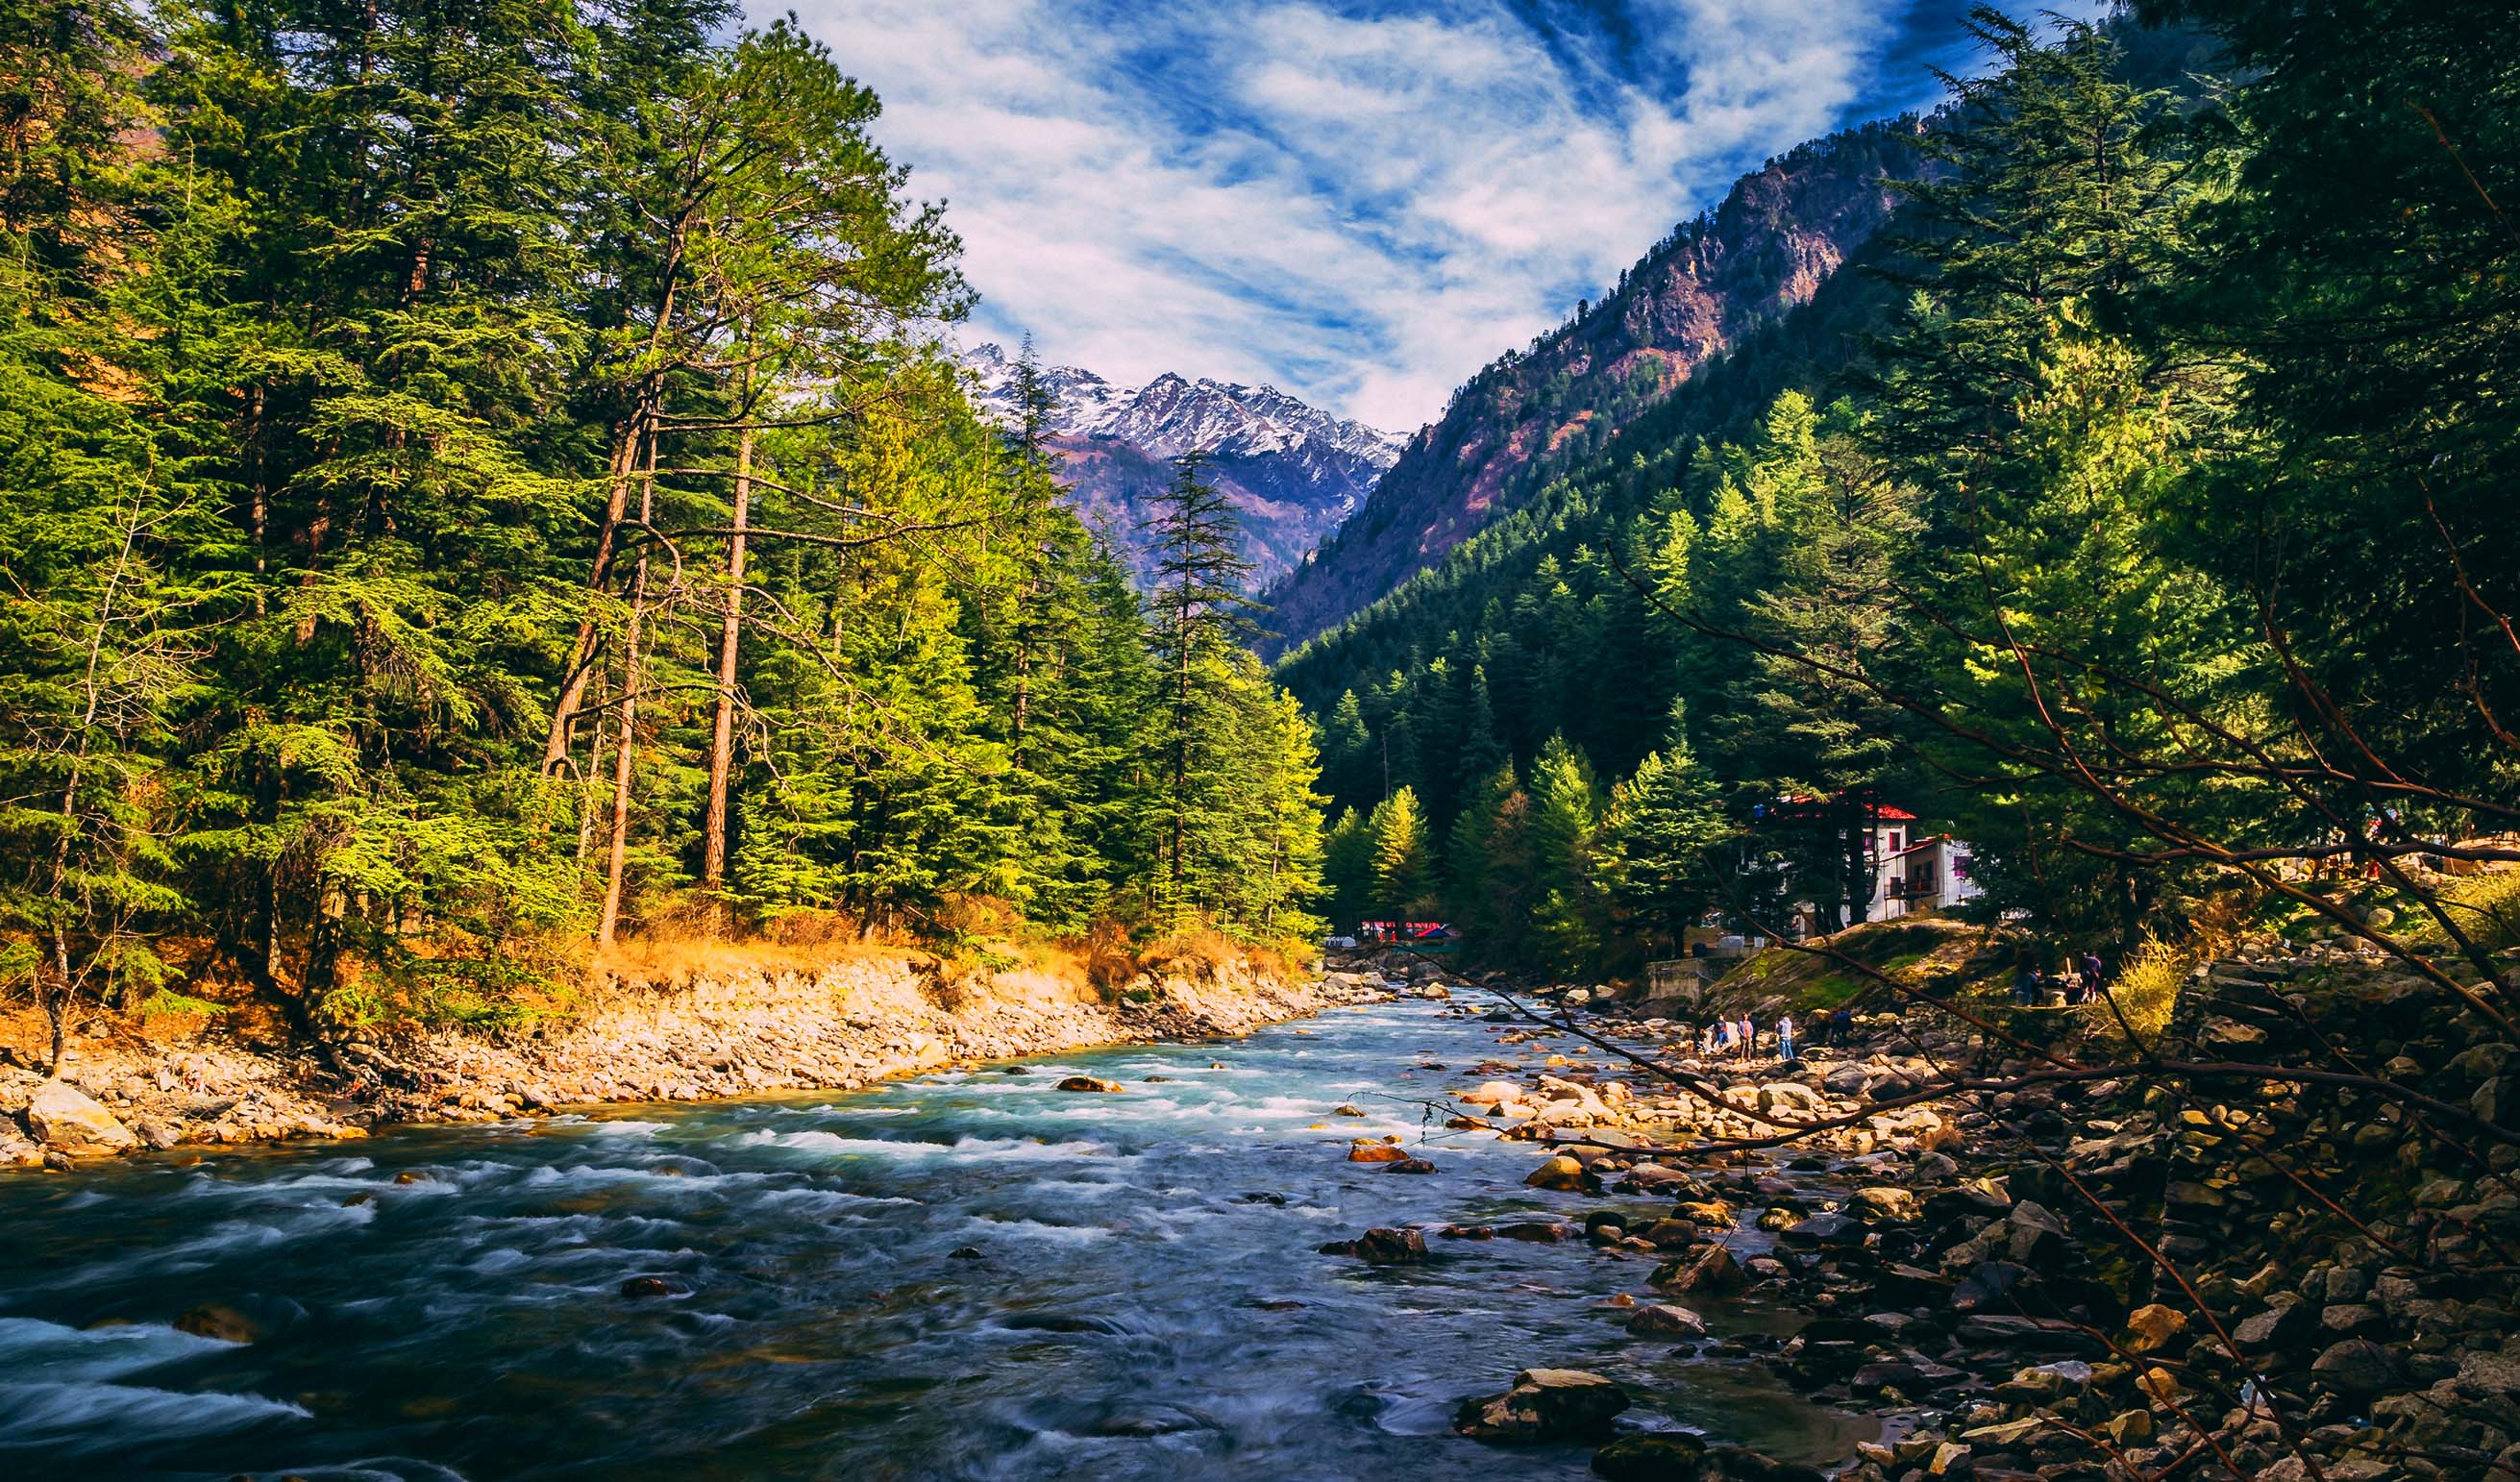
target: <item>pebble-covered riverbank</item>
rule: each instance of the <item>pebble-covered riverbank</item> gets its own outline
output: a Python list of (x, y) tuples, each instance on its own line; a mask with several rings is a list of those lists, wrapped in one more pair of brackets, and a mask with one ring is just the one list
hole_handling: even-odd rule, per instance
[(1229, 963), (1194, 974), (1148, 975), (1111, 994), (1089, 993), (1050, 976), (1010, 970), (941, 981), (928, 960), (906, 955), (854, 961), (811, 972), (788, 969), (694, 974), (674, 983), (610, 981), (569, 1013), (493, 1033), (452, 1029), (350, 1034), (321, 1056), (309, 1049), (274, 1054), (211, 1035), (173, 1045), (111, 1033), (81, 1040), (58, 1080), (0, 1064), (0, 1165), (70, 1167), (75, 1160), (144, 1149), (312, 1138), (359, 1138), (378, 1126), (416, 1122), (485, 1122), (589, 1103), (699, 1100), (782, 1090), (840, 1090), (956, 1062), (1055, 1053), (1086, 1047), (1236, 1034), (1377, 994), (1357, 977), (1288, 978), (1248, 963)]
[[(2520, 1477), (2520, 1327), (2505, 1252), (2520, 1230), (2512, 1149), (2408, 1138), (2418, 1107), (2367, 1096), (2352, 1119), (2313, 1110), (2280, 1073), (2235, 1081), (2242, 1094), (2208, 1102), (2140, 1077), (2075, 1074), (2069, 1019), (2017, 1024), (2023, 1034), (2064, 1034), (2042, 1060), (1936, 1009), (1861, 1016), (1847, 1045), (1806, 1047), (1801, 1059), (1701, 1060), (1689, 1026), (1621, 1007), (1565, 1009), (1536, 1004), (1561, 1030), (1499, 1018), (1497, 1079), (1456, 1092), (1453, 1124), (1535, 1144), (1531, 1185), (1569, 1195), (1558, 1223), (1371, 1231), (1340, 1250), (1364, 1261), (1414, 1262), (1457, 1239), (1553, 1239), (1658, 1262), (1635, 1297), (1635, 1327), (1721, 1352), (1741, 1345), (1815, 1402), (1878, 1414), (1885, 1430), (1849, 1459), (1856, 1482), (1979, 1477), (2073, 1482), (2204, 1471), (2274, 1478)], [(2512, 1046), (2452, 1044), (2424, 1010), (2422, 984), (2336, 955), (2253, 952), (2203, 970), (2158, 1054), (2275, 1067), (2319, 1064), (2318, 1022), (2351, 1016), (2440, 1117), (2498, 1103)], [(1583, 1370), (1536, 1370), (1462, 1410), (1459, 1429), (1494, 1441), (1609, 1435), (1630, 1395)], [(1644, 1433), (1611, 1441), (1595, 1459), (1599, 1475), (1642, 1479), (1807, 1475), (1686, 1437)], [(1692, 1305), (1716, 1294), (1789, 1316), (1783, 1338), (1717, 1335)], [(2361, 1225), (2338, 1203), (2363, 1180), (2405, 1191)], [(1710, 1143), (1779, 1138), (1797, 1122), (1830, 1129), (1766, 1148), (1710, 1149)]]

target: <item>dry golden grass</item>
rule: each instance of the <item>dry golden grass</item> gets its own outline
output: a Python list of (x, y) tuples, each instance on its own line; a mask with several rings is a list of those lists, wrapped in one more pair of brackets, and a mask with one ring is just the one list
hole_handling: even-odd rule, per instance
[(2520, 946), (2520, 870), (2498, 870), (2448, 880), (2439, 895), (2443, 914), (2466, 935), (2491, 952)]
[(703, 919), (677, 917), (650, 921), (637, 932), (591, 956), (590, 966), (626, 980), (662, 983), (682, 981), (694, 976), (718, 976), (766, 971), (811, 972), (833, 964), (889, 960), (924, 956), (909, 945), (867, 932), (853, 920), (834, 913), (792, 913), (774, 920), (759, 929), (725, 935), (711, 934)]
[(2180, 996), (2198, 960), (2189, 951), (2149, 937), (2126, 962), (2114, 980), (2109, 983), (2105, 999), (2094, 999), (2084, 1008), (2093, 1033), (2103, 1040), (2139, 1052), (2149, 1051), (2169, 1025)]
[(1301, 973), (1314, 957), (1308, 945), (1299, 942), (1254, 943), (1238, 940), (1211, 927), (1200, 926), (1173, 933), (1148, 945), (1136, 956), (1140, 968), (1200, 980), (1212, 980), (1234, 964), (1247, 964), (1257, 971), (1289, 978)]

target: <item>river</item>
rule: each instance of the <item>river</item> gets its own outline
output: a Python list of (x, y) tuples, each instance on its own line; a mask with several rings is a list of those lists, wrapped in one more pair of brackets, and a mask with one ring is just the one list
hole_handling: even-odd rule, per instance
[[(859, 1093), (625, 1108), (486, 1127), (403, 1129), (361, 1143), (128, 1159), (74, 1176), (0, 1179), (0, 1473), (18, 1478), (613, 1479), (1254, 1476), (1448, 1478), (1585, 1476), (1589, 1447), (1497, 1451), (1448, 1433), (1454, 1404), (1532, 1366), (1596, 1368), (1639, 1393), (1634, 1424), (1690, 1426), (1798, 1461), (1834, 1462), (1868, 1429), (1802, 1403), (1738, 1348), (1719, 1358), (1626, 1334), (1602, 1297), (1643, 1288), (1648, 1262), (1561, 1245), (1437, 1240), (1425, 1266), (1372, 1268), (1316, 1249), (1373, 1225), (1575, 1215), (1607, 1202), (1524, 1189), (1532, 1147), (1445, 1131), (1420, 1104), (1499, 1051), (1496, 1025), (1410, 1000), (1347, 1011), (1220, 1044), (1128, 1048), (924, 1076)], [(1433, 1176), (1397, 1175), (1342, 1158), (1351, 1136), (1422, 1134)], [(258, 1329), (246, 1344), (193, 1336), (170, 1325), (204, 1302), (233, 1308)], [(1717, 1333), (1778, 1329), (1773, 1315), (1703, 1305)], [(1077, 1071), (1126, 1083), (1122, 1096), (1056, 1092)], [(668, 1294), (624, 1295), (644, 1276)]]

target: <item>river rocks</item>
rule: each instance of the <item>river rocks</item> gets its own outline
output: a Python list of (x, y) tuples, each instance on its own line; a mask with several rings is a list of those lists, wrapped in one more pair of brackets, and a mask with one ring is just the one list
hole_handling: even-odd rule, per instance
[(1749, 1279), (1726, 1246), (1714, 1243), (1695, 1256), (1665, 1263), (1654, 1270), (1648, 1279), (1650, 1284), (1659, 1289), (1677, 1291), (1696, 1291), (1719, 1295), (1736, 1291), (1749, 1284)]
[(2317, 1328), (2318, 1310), (2314, 1305), (2295, 1298), (2245, 1319), (2231, 1327), (2231, 1336), (2244, 1350), (2261, 1351), (2305, 1343)]
[(1536, 1221), (1509, 1222), (1493, 1227), (1490, 1232), (1493, 1237), (1532, 1243), (1558, 1243), (1578, 1238), (1584, 1235), (1583, 1227), (1563, 1222)]
[(1551, 1157), (1525, 1179), (1526, 1185), (1533, 1188), (1563, 1191), (1585, 1191), (1592, 1183), (1583, 1164), (1572, 1156), (1561, 1153)]
[(1352, 1102), (1344, 1102), (1332, 1108), (1331, 1115), (1359, 1118), (1365, 1117), (1367, 1113), (1364, 1108), (1358, 1106)]
[(1350, 1162), (1396, 1164), (1411, 1161), (1411, 1156), (1403, 1146), (1394, 1144), (1371, 1140), (1359, 1140), (1351, 1144), (1347, 1156)]
[(249, 1345), (264, 1336), (262, 1326), (237, 1308), (221, 1303), (206, 1303), (192, 1308), (177, 1318), (172, 1325), (179, 1331), (223, 1342)]
[(1822, 1212), (1809, 1217), (1785, 1229), (1780, 1237), (1791, 1242), (1822, 1245), (1849, 1245), (1862, 1243), (1866, 1233), (1862, 1223), (1843, 1215), (1830, 1212)]
[(1641, 1193), (1666, 1193), (1676, 1196), (1693, 1196), (1703, 1190), (1703, 1185), (1695, 1176), (1685, 1170), (1652, 1163), (1642, 1163), (1631, 1168), (1620, 1184), (1622, 1190)]
[(1704, 1318), (1686, 1308), (1664, 1302), (1640, 1307), (1625, 1325), (1628, 1331), (1639, 1336), (1690, 1340), (1705, 1336), (1707, 1329)]
[(2027, 1268), (2011, 1262), (1988, 1260), (1971, 1269), (1952, 1290), (1950, 1302), (1955, 1309), (1965, 1312), (1991, 1305), (2010, 1306), (2014, 1288), (2032, 1275)]
[(2322, 1351), (2311, 1366), (2313, 1375), (2340, 1394), (2361, 1399), (2390, 1389), (2400, 1379), (2401, 1368), (2395, 1353), (2365, 1338), (2351, 1338), (2334, 1343)]
[(619, 1288), (621, 1296), (632, 1298), (656, 1298), (688, 1294), (690, 1287), (673, 1279), (654, 1275), (643, 1275), (629, 1278), (623, 1280)]
[(1606, 1433), (1617, 1415), (1629, 1408), (1632, 1399), (1619, 1384), (1599, 1374), (1574, 1370), (1533, 1369), (1516, 1373), (1505, 1394), (1464, 1401), (1454, 1415), (1455, 1432), (1496, 1444), (1529, 1444), (1596, 1438)]
[(1861, 1217), (1872, 1222), (1912, 1223), (1921, 1217), (1921, 1210), (1914, 1194), (1906, 1190), (1888, 1186), (1867, 1186), (1856, 1190), (1849, 1204)]
[(2158, 1304), (2151, 1304), (2137, 1309), (2129, 1315), (2127, 1323), (2128, 1335), (2122, 1345), (2132, 1354), (2148, 1354), (2165, 1350), (2182, 1333), (2188, 1323), (2185, 1313)]
[(1711, 1445), (1695, 1434), (1663, 1432), (1621, 1437), (1595, 1454), (1590, 1469), (1609, 1482), (1825, 1482), (1824, 1474), (1812, 1468), (1784, 1462), (1734, 1446)]
[(1428, 1252), (1422, 1234), (1416, 1229), (1400, 1228), (1372, 1228), (1357, 1239), (1326, 1243), (1319, 1248), (1321, 1253), (1350, 1256), (1371, 1264), (1414, 1264), (1427, 1260)]
[(139, 1145), (138, 1137), (91, 1097), (65, 1082), (57, 1079), (44, 1082), (33, 1091), (25, 1109), (25, 1121), (36, 1140), (53, 1148), (74, 1154), (102, 1154), (127, 1151)]
[(1054, 1089), (1061, 1092), (1113, 1094), (1126, 1092), (1126, 1087), (1118, 1083), (1085, 1075), (1072, 1075), (1062, 1079), (1056, 1084)]
[(1388, 1164), (1384, 1171), (1391, 1174), (1429, 1175), (1437, 1172), (1437, 1165), (1426, 1159), (1411, 1156)]

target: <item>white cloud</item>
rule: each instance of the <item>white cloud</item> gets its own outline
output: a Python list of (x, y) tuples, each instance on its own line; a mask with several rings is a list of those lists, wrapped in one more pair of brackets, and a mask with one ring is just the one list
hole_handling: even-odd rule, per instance
[(913, 169), (917, 194), (947, 199), (982, 306), (975, 335), (1034, 334), (1046, 357), (1132, 381), (1166, 371), (1275, 382), (1323, 405), (1397, 429), (1430, 419), (1469, 372), (1561, 318), (1577, 295), (1605, 285), (1677, 220), (1714, 203), (1734, 170), (1842, 121), (1894, 24), (1883, 0), (1654, 0), (1636, 17), (1644, 47), (1624, 73), (1585, 37), (1553, 51), (1496, 0), (1463, 0), (1437, 13), (1360, 17), (1300, 0), (1100, 10), (1089, 0), (807, 0), (801, 19), (886, 105), (877, 138)]

